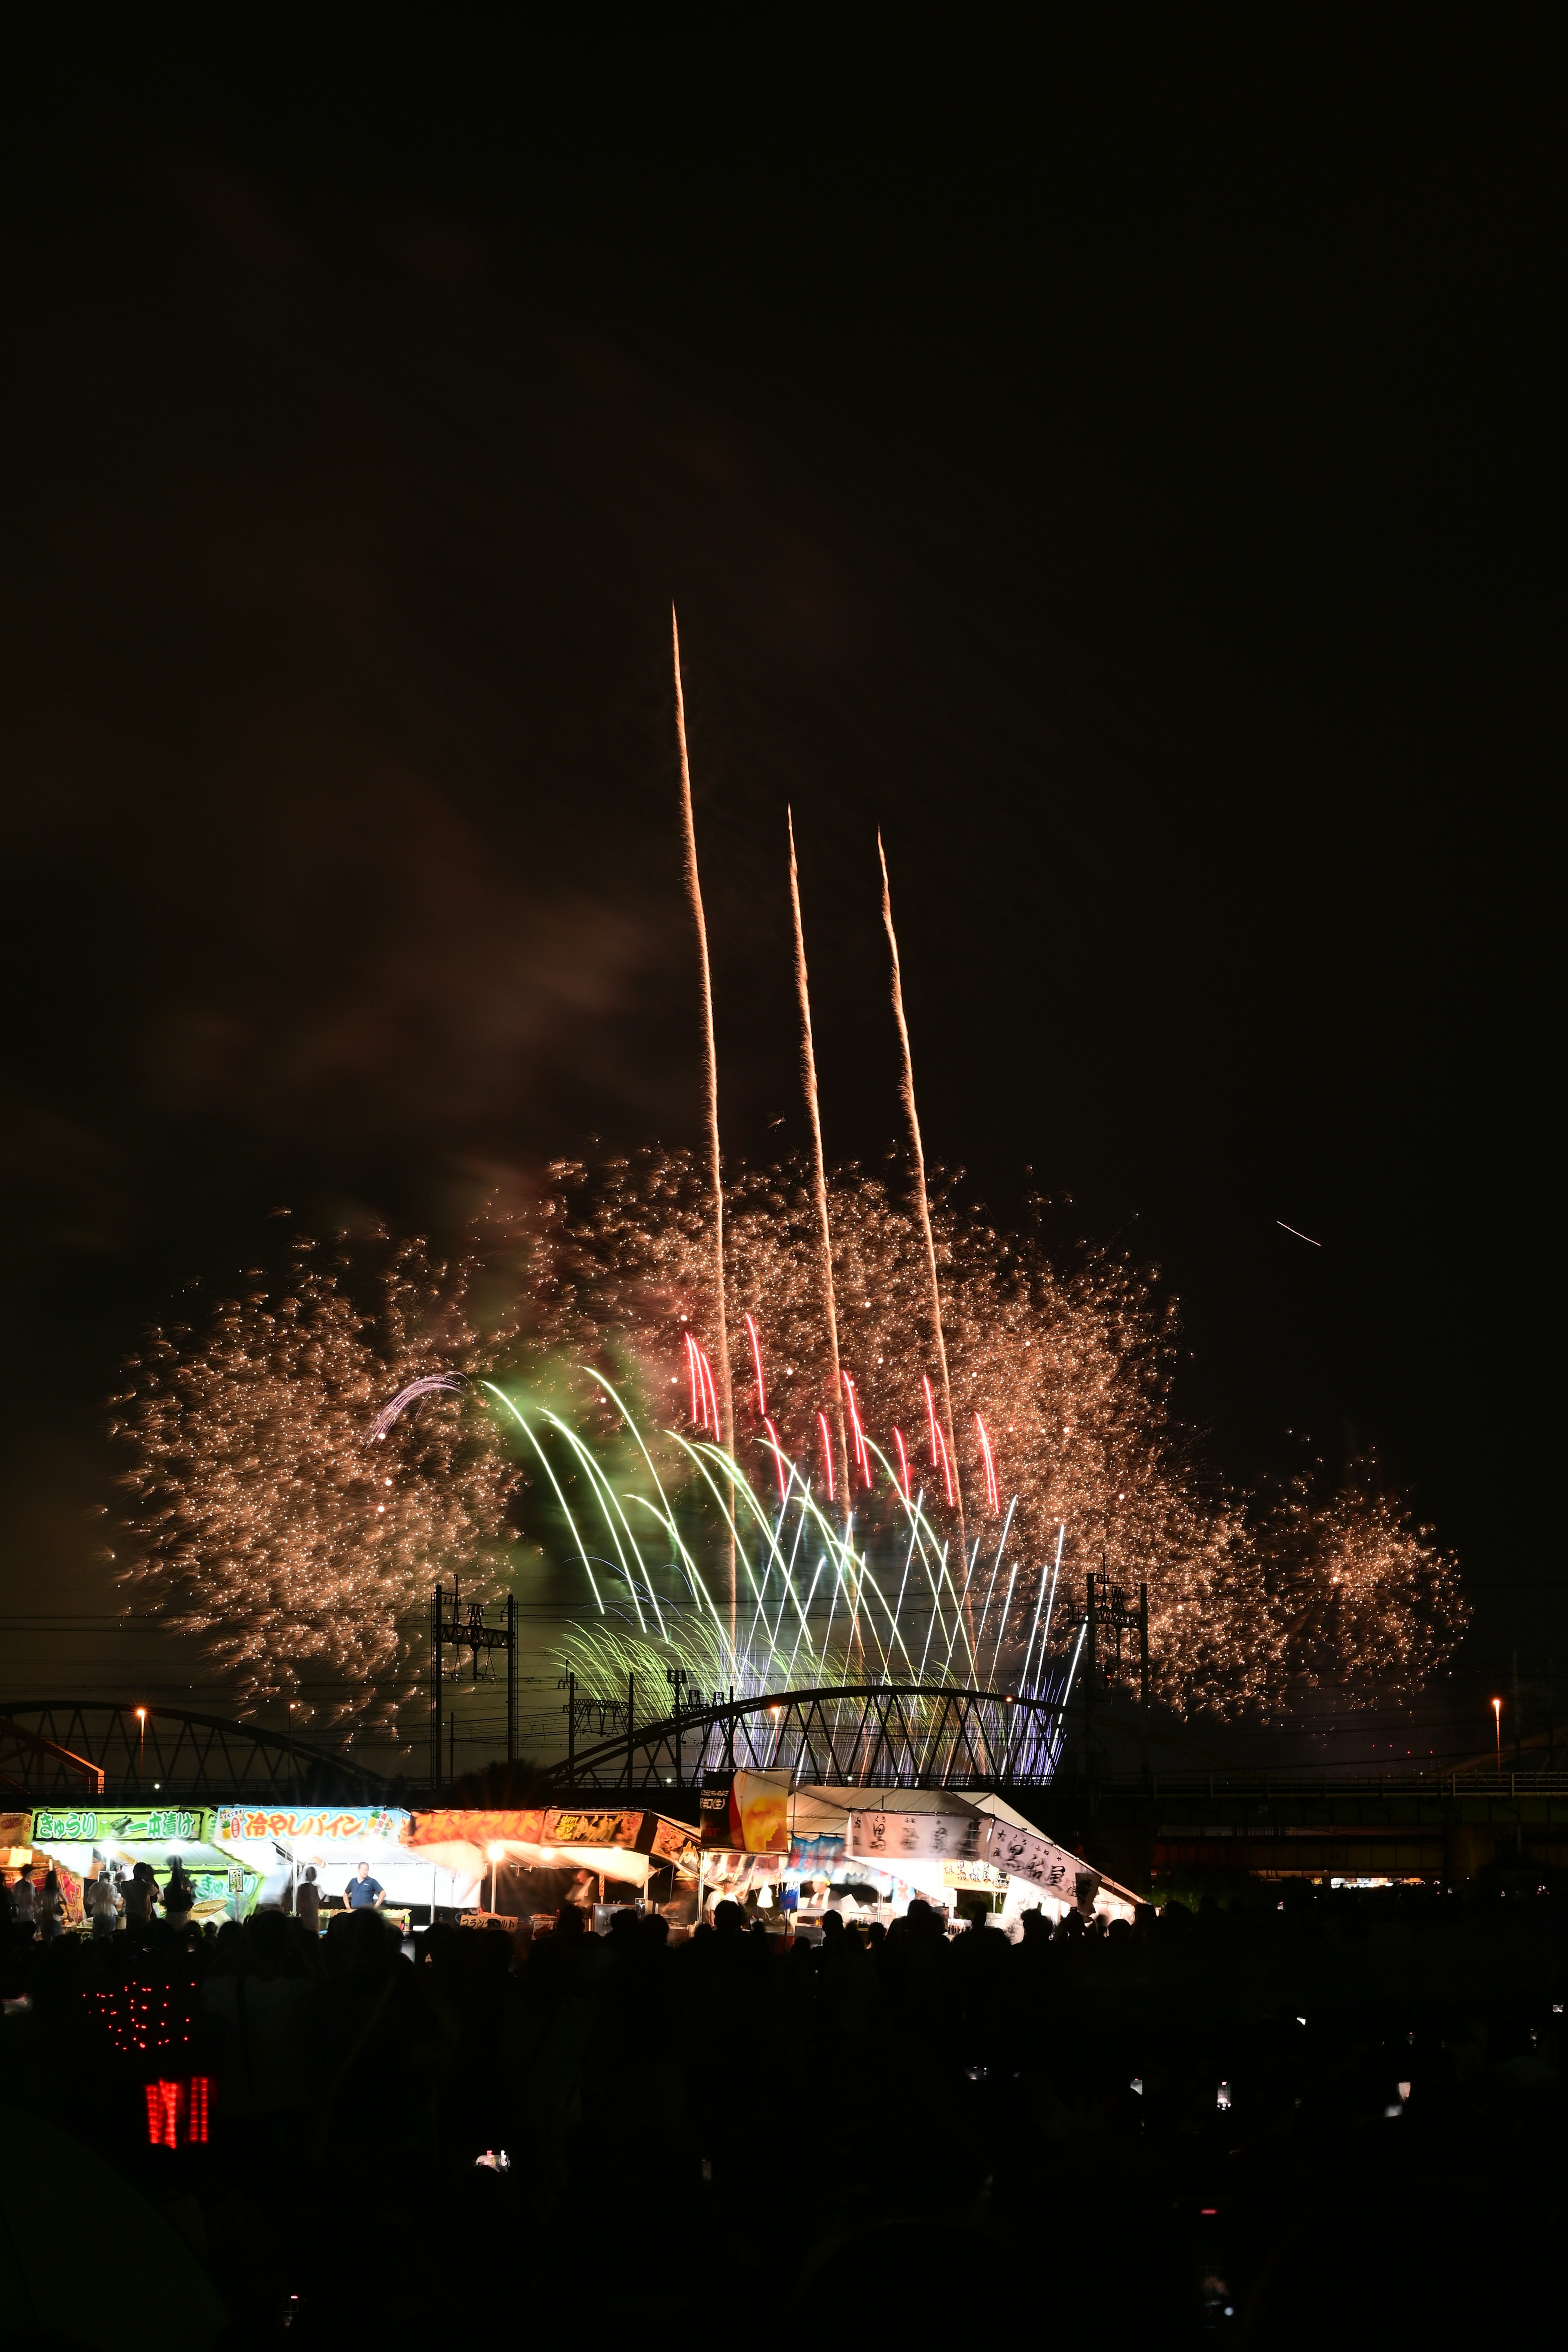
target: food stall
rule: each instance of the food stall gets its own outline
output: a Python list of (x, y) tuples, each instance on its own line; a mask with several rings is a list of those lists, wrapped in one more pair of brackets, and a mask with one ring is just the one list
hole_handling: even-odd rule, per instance
[[(689, 1825), (643, 1809), (570, 1805), (526, 1809), (426, 1810), (412, 1815), (406, 1832), (407, 1852), (417, 1866), (471, 1874), (475, 1891), (505, 1883), (507, 1903), (490, 1906), (514, 1920), (553, 1914), (555, 1901), (543, 1902), (543, 1890), (588, 1905), (604, 1901), (607, 1883), (646, 1897), (658, 1873), (696, 1883), (699, 1859), (698, 1840)], [(537, 1912), (531, 1898), (531, 1886), (541, 1900)]]
[(411, 1812), (401, 1807), (327, 1803), (289, 1807), (236, 1804), (216, 1808), (213, 1832), (217, 1843), (258, 1877), (255, 1904), (295, 1907), (296, 1891), (309, 1869), (314, 1869), (322, 1906), (346, 1900), (346, 1889), (362, 1859), (384, 1890), (384, 1912), (405, 1928), (427, 1906), (460, 1909), (472, 1906), (479, 1872), (464, 1862), (456, 1869), (417, 1862), (410, 1850)]
[(195, 1888), (193, 1916), (200, 1923), (244, 1915), (256, 1899), (261, 1881), (257, 1870), (216, 1842), (213, 1808), (198, 1806), (134, 1806), (98, 1801), (78, 1806), (41, 1807), (6, 1821), (29, 1823), (30, 1853), (38, 1883), (49, 1867), (58, 1874), (68, 1927), (84, 1924), (83, 1885), (108, 1870), (127, 1876), (138, 1862), (151, 1864), (161, 1889), (166, 1882), (172, 1862), (179, 1860)]
[(921, 1898), (952, 1923), (982, 1916), (1016, 1938), (1026, 1912), (1037, 1909), (1054, 1923), (1074, 1907), (1088, 1920), (1131, 1919), (1141, 1899), (1040, 1833), (1005, 1801), (988, 1793), (968, 1798), (942, 1790), (868, 1789), (805, 1786), (792, 1790), (785, 1774), (736, 1772), (702, 1791), (701, 1899), (705, 1916), (725, 1898), (816, 1928), (826, 1913), (890, 1922)]

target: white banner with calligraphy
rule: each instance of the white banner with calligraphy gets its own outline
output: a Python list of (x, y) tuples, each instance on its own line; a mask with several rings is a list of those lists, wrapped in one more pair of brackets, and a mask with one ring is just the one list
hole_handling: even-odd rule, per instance
[(893, 1866), (901, 1859), (964, 1860), (984, 1858), (983, 1833), (990, 1824), (977, 1813), (956, 1814), (924, 1811), (898, 1812), (889, 1810), (849, 1811), (846, 1851), (848, 1858)]
[(1097, 1892), (1100, 1878), (1083, 1861), (1037, 1833), (992, 1817), (984, 1823), (984, 1834), (977, 1852), (993, 1866), (1038, 1887), (1055, 1898), (1071, 1905), (1076, 1899), (1079, 1876), (1092, 1878)]

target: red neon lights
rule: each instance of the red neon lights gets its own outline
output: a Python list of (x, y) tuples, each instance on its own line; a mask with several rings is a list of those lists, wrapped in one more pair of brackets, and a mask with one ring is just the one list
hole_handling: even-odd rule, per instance
[(144, 2085), (150, 2146), (173, 2147), (206, 2144), (209, 2135), (210, 2078), (201, 2075), (175, 2080), (162, 2079)]

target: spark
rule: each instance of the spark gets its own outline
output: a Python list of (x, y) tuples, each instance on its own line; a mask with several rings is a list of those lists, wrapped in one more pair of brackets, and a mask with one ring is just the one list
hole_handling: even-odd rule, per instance
[(992, 1443), (982, 1415), (977, 1412), (974, 1417), (983, 1459), (988, 1511), (994, 1513), (1000, 1508), (998, 1482)]
[(765, 1422), (767, 1418), (767, 1402), (760, 1341), (754, 1318), (749, 1311), (743, 1318), (748, 1331), (755, 1371), (758, 1414)]
[(461, 1393), (468, 1377), (461, 1373), (441, 1373), (424, 1377), (406, 1383), (380, 1411), (366, 1435), (365, 1444), (383, 1442), (405, 1411), (421, 1396), (437, 1393)]
[[(678, 622), (672, 606), (672, 657), (686, 877), (699, 942), (703, 1054), (712, 1215), (712, 1297), (716, 1323), (722, 1404), (721, 1443), (733, 1452), (733, 1405), (727, 1332), (724, 1197), (718, 1101), (718, 1075), (710, 965), (697, 853), (685, 719)], [(727, 1563), (732, 1640), (736, 1595), (734, 1559)]]
[(1315, 1247), (1321, 1247), (1322, 1244), (1278, 1218), (1275, 1223), (1282, 1229)]
[[(916, 1182), (916, 1196), (929, 1272), (932, 1331), (942, 1387), (944, 1430), (948, 1452), (956, 1474), (951, 1387), (934, 1238), (931, 1218), (925, 1160), (916, 1103), (911, 1049), (902, 997), (900, 963), (890, 899), (890, 887), (885, 853), (879, 832), (878, 845), (882, 878), (882, 912), (890, 950), (892, 1001), (902, 1055), (901, 1093), (909, 1120)], [(963, 1530), (963, 1507), (961, 1488), (956, 1496), (962, 1538)]]
[(834, 1457), (833, 1438), (826, 1412), (819, 1411), (816, 1416), (821, 1436), (828, 1498), (831, 1503), (835, 1496)]
[[(847, 1442), (842, 1404), (838, 1330), (831, 1223), (822, 1134), (798, 871), (791, 810), (786, 809), (796, 984), (802, 1027), (802, 1076), (811, 1136), (813, 1198), (819, 1236), (822, 1315), (827, 1345), (830, 1398), (846, 1496), (849, 1486)], [(828, 1498), (832, 1498), (831, 1465)]]

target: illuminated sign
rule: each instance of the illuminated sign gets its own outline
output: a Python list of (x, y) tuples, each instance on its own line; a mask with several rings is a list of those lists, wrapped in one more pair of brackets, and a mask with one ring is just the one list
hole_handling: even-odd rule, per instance
[(36, 1811), (33, 1815), (33, 1843), (46, 1848), (52, 1843), (97, 1843), (102, 1839), (122, 1843), (205, 1842), (207, 1816), (205, 1810), (165, 1807), (122, 1808), (100, 1806), (93, 1808)]
[(202, 2145), (207, 2141), (211, 2079), (201, 2074), (186, 2079), (154, 2081), (144, 2085), (150, 2146), (174, 2147), (188, 2145)]
[(283, 1844), (332, 1843), (398, 1844), (410, 1817), (403, 1809), (369, 1806), (352, 1806), (291, 1810), (267, 1810), (247, 1806), (219, 1807), (215, 1815), (214, 1837), (219, 1843), (236, 1840), (269, 1840)]

